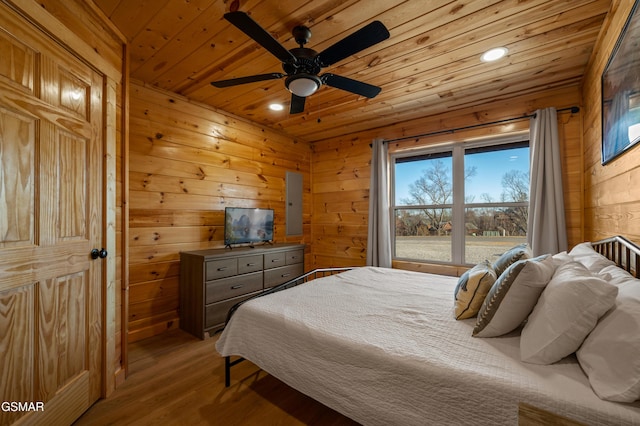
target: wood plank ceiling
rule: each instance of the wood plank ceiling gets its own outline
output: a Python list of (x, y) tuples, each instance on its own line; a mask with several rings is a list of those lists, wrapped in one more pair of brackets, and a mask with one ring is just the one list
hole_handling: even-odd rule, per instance
[[(247, 0), (93, 0), (130, 41), (131, 78), (171, 91), (308, 141), (314, 141), (508, 98), (516, 94), (534, 93), (546, 89), (579, 84), (605, 16), (611, 5), (610, 0)], [(312, 36), (307, 46), (319, 52), (372, 21), (379, 20), (390, 30), (391, 38), (322, 70), (382, 87), (382, 93), (371, 99), (326, 86), (307, 98), (305, 113), (289, 115), (290, 94), (284, 86), (284, 79), (254, 83), (222, 89), (211, 86), (211, 81), (282, 71), (280, 61), (223, 18), (223, 14), (236, 8), (247, 13), (289, 50), (297, 46), (290, 33), (297, 24), (311, 28)], [(507, 58), (491, 63), (480, 62), (481, 53), (499, 45), (510, 49)], [(272, 102), (284, 103), (285, 111), (276, 112), (266, 108)]]

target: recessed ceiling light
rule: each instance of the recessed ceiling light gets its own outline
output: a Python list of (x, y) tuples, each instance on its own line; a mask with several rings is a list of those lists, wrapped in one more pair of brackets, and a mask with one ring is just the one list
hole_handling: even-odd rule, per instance
[(504, 47), (499, 47), (490, 50), (486, 52), (481, 56), (481, 60), (484, 62), (489, 62), (497, 60), (503, 57), (508, 53), (508, 49)]
[(284, 108), (283, 104), (273, 103), (269, 105), (269, 109), (273, 110), (274, 111), (282, 111)]

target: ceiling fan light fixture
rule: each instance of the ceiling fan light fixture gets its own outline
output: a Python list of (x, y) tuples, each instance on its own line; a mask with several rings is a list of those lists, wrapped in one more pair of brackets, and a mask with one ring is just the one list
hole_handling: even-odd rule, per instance
[(286, 79), (285, 84), (288, 90), (295, 95), (301, 97), (305, 97), (309, 96), (317, 91), (320, 87), (322, 83), (318, 77), (308, 74), (298, 74), (290, 76)]

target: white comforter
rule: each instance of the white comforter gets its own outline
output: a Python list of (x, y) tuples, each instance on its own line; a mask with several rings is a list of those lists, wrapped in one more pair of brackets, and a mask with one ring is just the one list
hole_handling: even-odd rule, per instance
[(517, 424), (518, 403), (522, 401), (588, 424), (640, 424), (640, 404), (621, 404), (600, 400), (591, 390), (587, 378), (572, 356), (549, 367), (522, 363), (519, 359), (519, 332), (504, 337), (484, 339), (470, 336), (476, 320), (456, 321), (453, 316), (455, 278), (406, 271), (366, 267), (317, 280), (248, 302), (237, 311), (217, 342), (216, 347), (221, 354), (243, 356), (294, 388), (365, 425), (414, 425)]

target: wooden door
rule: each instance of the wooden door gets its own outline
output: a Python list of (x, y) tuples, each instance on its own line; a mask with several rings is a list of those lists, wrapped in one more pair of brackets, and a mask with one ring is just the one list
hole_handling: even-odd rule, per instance
[(103, 217), (103, 125), (102, 76), (8, 10), (0, 11), (0, 403), (0, 425), (12, 424), (18, 420), (36, 424), (69, 424), (79, 416), (101, 395), (103, 354), (102, 335), (103, 259), (92, 260), (91, 249), (102, 247)]

